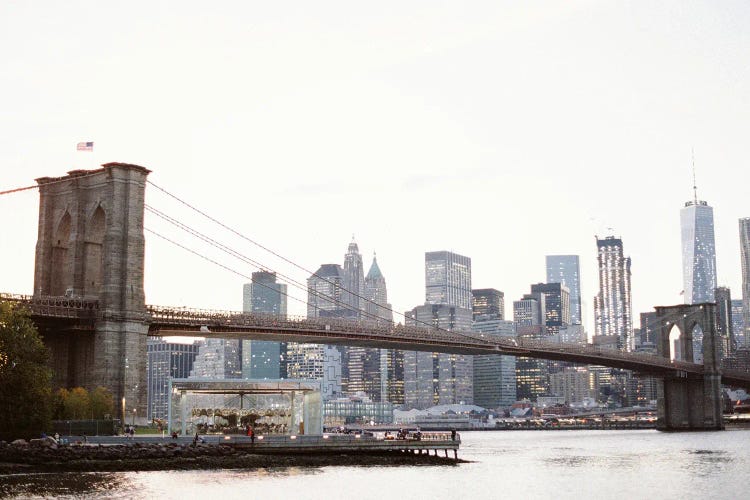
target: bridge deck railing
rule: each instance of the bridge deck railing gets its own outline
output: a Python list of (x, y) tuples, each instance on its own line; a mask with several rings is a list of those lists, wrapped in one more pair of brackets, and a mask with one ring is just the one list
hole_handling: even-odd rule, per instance
[[(395, 324), (389, 321), (359, 320), (340, 318), (309, 318), (266, 314), (148, 305), (147, 310), (152, 323), (160, 323), (164, 326), (181, 327), (200, 335), (200, 326), (222, 330), (260, 328), (269, 331), (302, 331), (312, 333), (319, 332), (328, 335), (338, 335), (354, 339), (360, 338), (387, 337), (412, 342), (432, 343), (457, 347), (506, 350), (523, 356), (523, 351), (580, 355), (607, 360), (633, 361), (652, 366), (697, 373), (704, 368), (699, 364), (673, 360), (649, 353), (629, 352), (588, 344), (565, 344), (544, 339), (521, 337), (503, 337), (478, 332), (454, 331), (410, 325)], [(72, 297), (48, 296), (36, 296), (0, 293), (0, 299), (23, 304), (35, 315), (70, 319), (92, 318), (100, 314), (99, 301)], [(744, 371), (733, 368), (723, 371), (736, 377), (748, 377), (750, 370)]]
[(98, 314), (99, 308), (99, 301), (90, 299), (60, 296), (35, 296), (15, 294), (0, 293), (0, 300), (11, 302), (22, 305), (28, 309), (33, 315), (76, 319), (85, 317), (90, 318)]
[(231, 329), (238, 328), (256, 327), (272, 330), (301, 330), (343, 334), (367, 337), (380, 336), (409, 339), (414, 341), (443, 342), (458, 346), (483, 348), (496, 346), (501, 349), (514, 350), (534, 350), (575, 354), (599, 357), (603, 360), (620, 359), (624, 361), (640, 361), (645, 364), (661, 366), (672, 369), (682, 369), (693, 372), (702, 370), (702, 366), (694, 363), (672, 361), (654, 354), (627, 352), (622, 352), (614, 349), (586, 344), (578, 344), (572, 345), (540, 339), (524, 338), (509, 338), (474, 332), (454, 331), (396, 324), (389, 322), (366, 321), (336, 318), (320, 318), (312, 319), (290, 316), (286, 317), (266, 314), (153, 306), (147, 306), (153, 320), (177, 326), (181, 325), (194, 328), (198, 325), (211, 326)]

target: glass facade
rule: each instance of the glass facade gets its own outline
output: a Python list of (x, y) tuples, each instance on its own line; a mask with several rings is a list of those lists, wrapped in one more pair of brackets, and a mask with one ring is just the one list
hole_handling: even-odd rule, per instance
[[(274, 379), (287, 378), (285, 362), (286, 348), (286, 343), (249, 340), (242, 340), (242, 377), (249, 379)], [(261, 313), (285, 317), (287, 313), (287, 285), (276, 282), (276, 273), (261, 271), (252, 273), (251, 283), (243, 285), (243, 312)]]
[[(547, 360), (524, 357), (516, 357), (516, 372), (517, 400), (527, 399), (531, 401), (536, 401), (538, 396), (542, 395), (549, 394), (549, 364)], [(546, 337), (546, 329), (543, 325), (523, 326), (517, 324), (517, 336), (520, 338), (540, 339)]]
[(580, 264), (578, 255), (550, 255), (546, 257), (546, 279), (547, 283), (559, 283), (565, 286), (569, 290), (570, 302), (570, 324), (582, 324), (582, 305), (580, 283)]
[(745, 325), (743, 317), (743, 313), (744, 309), (742, 300), (736, 299), (731, 301), (732, 315), (732, 330), (734, 333), (736, 345), (738, 348), (743, 346), (748, 347), (748, 339), (746, 335)]
[(559, 335), (560, 327), (571, 324), (570, 303), (570, 297), (568, 289), (560, 283), (540, 283), (531, 285), (531, 295), (541, 301), (541, 296), (543, 296), (544, 309), (542, 310), (543, 318), (543, 323), (547, 329), (548, 335), (552, 336)]
[[(473, 404), (473, 360), (471, 356), (453, 354), (406, 351), (404, 355), (404, 403), (406, 407), (422, 409), (439, 404), (453, 404), (458, 403)], [(443, 304), (426, 304), (406, 313), (406, 325), (422, 325), (426, 323), (442, 329), (470, 331), (472, 322), (472, 310)]]
[(169, 392), (169, 378), (185, 378), (189, 375), (198, 352), (200, 342), (196, 341), (189, 344), (168, 342), (160, 338), (150, 337), (147, 340), (147, 418), (150, 422), (156, 419), (164, 419), (168, 418)]
[[(511, 406), (516, 400), (516, 360), (515, 356), (493, 355), (478, 355), (473, 357), (473, 384), (474, 404), (489, 409)], [(494, 336), (515, 338), (516, 334), (515, 322), (500, 319), (487, 319), (475, 321), (472, 327), (472, 331), (489, 336)]]
[(348, 424), (369, 424), (372, 422), (376, 424), (393, 424), (393, 405), (389, 402), (375, 402), (365, 398), (353, 398), (338, 399), (325, 401), (323, 407), (324, 416), (323, 423), (325, 427), (333, 427), (344, 426)]
[(472, 306), (471, 279), (471, 259), (449, 251), (425, 252), (426, 304), (448, 304), (470, 310)]
[(706, 202), (697, 200), (686, 203), (680, 214), (681, 226), (684, 300), (686, 304), (693, 304), (714, 301), (714, 291), (717, 286), (713, 210)]
[(477, 289), (472, 291), (472, 303), (473, 317), (475, 320), (482, 316), (486, 317), (491, 316), (496, 319), (504, 320), (504, 293), (495, 289)]

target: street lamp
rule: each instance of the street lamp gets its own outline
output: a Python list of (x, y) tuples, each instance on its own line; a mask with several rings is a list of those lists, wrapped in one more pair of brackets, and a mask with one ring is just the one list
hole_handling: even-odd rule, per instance
[(134, 426), (135, 422), (135, 420), (137, 409), (135, 408), (133, 408), (132, 413), (133, 411), (133, 415), (131, 424)]
[(126, 399), (123, 395), (121, 403), (121, 411), (122, 419), (121, 424), (123, 429), (124, 429), (126, 422)]

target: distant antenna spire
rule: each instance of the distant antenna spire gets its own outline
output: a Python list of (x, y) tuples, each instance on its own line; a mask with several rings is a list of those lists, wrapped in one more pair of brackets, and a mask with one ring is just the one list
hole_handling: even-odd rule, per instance
[(696, 206), (698, 204), (697, 191), (697, 187), (695, 169), (694, 148), (691, 148), (692, 162), (693, 185), (694, 195), (694, 202)]

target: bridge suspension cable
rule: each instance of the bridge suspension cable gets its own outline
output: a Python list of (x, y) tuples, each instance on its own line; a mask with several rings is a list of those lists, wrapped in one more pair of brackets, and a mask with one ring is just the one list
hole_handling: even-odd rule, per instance
[[(68, 182), (72, 179), (69, 177), (65, 177), (52, 180), (46, 181), (40, 184), (39, 183), (32, 185), (21, 187), (0, 191), (0, 195), (4, 195), (11, 194), (28, 190), (37, 189), (43, 186), (45, 187), (48, 186), (64, 182)], [(100, 173), (100, 169), (87, 174), (79, 175), (73, 178), (77, 179), (75, 180), (86, 178)]]
[[(223, 223), (215, 218), (150, 181), (147, 181), (147, 183), (188, 208), (196, 212), (205, 218), (233, 234), (265, 251), (302, 271), (320, 279), (330, 284), (334, 284), (329, 280), (287, 258), (275, 251), (244, 235)], [(405, 317), (403, 314), (393, 310), (393, 309), (378, 303), (344, 287), (339, 287), (354, 296), (372, 304), (389, 312)]]
[[(182, 230), (237, 259), (250, 264), (260, 269), (269, 269), (269, 267), (235, 250), (200, 232), (172, 217), (146, 204), (146, 209), (150, 212)], [(366, 315), (369, 319), (384, 320), (375, 314), (360, 310), (350, 304), (335, 298), (327, 296), (307, 287), (307, 285), (298, 281), (291, 277), (281, 273), (276, 272), (276, 275), (281, 277), (286, 282), (290, 285), (304, 292), (307, 292), (347, 309)], [(296, 298), (286, 293), (278, 292), (299, 302), (304, 303), (306, 302)], [(254, 283), (263, 286), (268, 289), (276, 291), (276, 289), (259, 282)], [(206, 259), (229, 270), (231, 269), (211, 259)], [(158, 235), (164, 239), (183, 248), (188, 249), (160, 235)], [(252, 279), (234, 270), (231, 271), (241, 276), (250, 279)], [(320, 310), (320, 307), (313, 305), (316, 310)], [(191, 252), (206, 258), (203, 256), (190, 250)], [(153, 229), (148, 231), (154, 233)]]
[[(300, 270), (301, 270), (330, 284), (335, 284), (328, 279), (306, 268), (287, 258), (275, 251), (248, 237), (187, 202), (147, 179), (147, 183), (176, 201), (233, 234), (265, 251)], [(398, 315), (406, 320), (406, 316), (390, 307), (385, 306), (344, 287), (339, 286), (340, 289), (368, 303), (372, 304), (380, 309), (384, 309), (394, 315)], [(427, 322), (411, 318), (409, 319), (415, 323), (423, 325), (434, 330), (442, 331), (460, 334), (443, 328), (437, 327)], [(349, 304), (338, 301), (347, 308), (358, 313), (368, 315), (367, 312), (357, 308)], [(325, 295), (320, 295), (328, 300), (336, 302), (336, 299)], [(384, 319), (374, 314), (368, 313), (373, 319)], [(270, 271), (275, 272), (272, 268), (264, 267)], [(302, 285), (307, 292), (308, 289), (307, 285)], [(276, 273), (284, 277), (283, 273)], [(152, 206), (148, 208), (155, 210)], [(474, 338), (468, 335), (466, 337)]]
[[(149, 228), (143, 228), (148, 232), (211, 263), (216, 265), (245, 279), (251, 280), (253, 278), (245, 274), (215, 260), (199, 252), (177, 242)], [(208, 243), (237, 258), (252, 264), (262, 269), (264, 267), (251, 259), (247, 258), (227, 247), (222, 248), (223, 244), (214, 241), (214, 243), (207, 241)], [(281, 291), (261, 282), (253, 282), (256, 284), (303, 304), (309, 304), (303, 300)], [(354, 311), (355, 309), (351, 305), (334, 298), (319, 294), (320, 296), (333, 303), (344, 307)], [(289, 284), (304, 291), (308, 291), (307, 287), (296, 284), (293, 279)], [(383, 319), (369, 313), (369, 316), (373, 319)], [(322, 310), (319, 306), (314, 304), (311, 306), (317, 310)], [(191, 228), (181, 228), (187, 231), (192, 232)], [(368, 315), (365, 311), (361, 311), (363, 314)], [(208, 236), (204, 238), (211, 240)]]
[[(171, 223), (208, 243), (237, 258), (257, 266), (257, 262), (197, 231), (165, 214), (161, 214)], [(244, 278), (252, 279), (239, 271), (210, 258), (151, 229), (145, 227), (145, 230), (170, 243)], [(312, 292), (330, 302), (347, 309), (363, 314), (366, 318), (376, 322), (384, 320), (375, 314), (359, 310), (352, 305), (335, 298), (313, 291)], [(459, 337), (494, 345), (489, 339), (466, 334), (456, 331), (451, 331), (427, 326), (428, 330), (433, 330)], [(262, 283), (255, 283), (263, 287), (302, 303), (306, 302), (274, 288)], [(304, 291), (311, 291), (304, 285), (290, 278), (291, 285)], [(315, 303), (311, 305), (317, 310), (322, 310)], [(148, 211), (160, 212), (150, 207)]]

